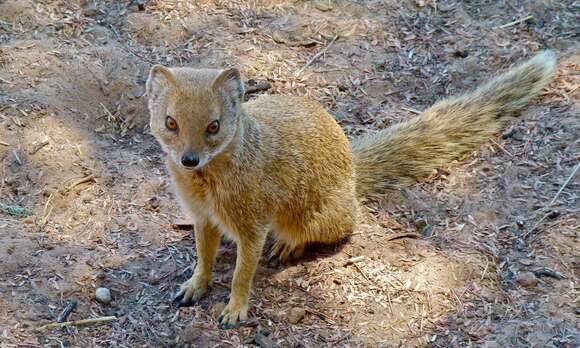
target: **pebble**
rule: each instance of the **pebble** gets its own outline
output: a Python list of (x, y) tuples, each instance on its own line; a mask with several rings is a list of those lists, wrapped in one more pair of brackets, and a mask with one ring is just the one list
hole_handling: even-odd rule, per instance
[(219, 302), (217, 303), (216, 303), (211, 307), (210, 312), (212, 316), (213, 317), (217, 319), (227, 305), (223, 302)]
[(313, 3), (314, 7), (321, 11), (325, 12), (328, 11), (332, 10), (334, 7), (333, 0), (314, 0)]
[(431, 237), (433, 236), (434, 226), (432, 225), (427, 225), (421, 230), (421, 234), (425, 237)]
[(149, 276), (148, 281), (151, 285), (157, 285), (159, 284), (161, 279), (160, 280), (159, 276), (154, 274)]
[(503, 139), (507, 139), (511, 137), (516, 131), (517, 130), (513, 127), (511, 127), (507, 129), (507, 130), (503, 132), (502, 137)]
[(566, 277), (562, 274), (553, 270), (544, 267), (536, 270), (533, 272), (535, 276), (539, 278), (544, 277), (548, 277), (560, 280), (565, 278)]
[(99, 10), (95, 7), (88, 7), (90, 8), (86, 8), (82, 11), (84, 16), (89, 17), (93, 17), (99, 14)]
[(517, 141), (523, 141), (525, 139), (524, 135), (521, 131), (517, 130), (511, 135), (511, 138)]
[(440, 12), (448, 12), (453, 10), (455, 6), (455, 3), (452, 2), (448, 4), (436, 4), (438, 5), (437, 7)]
[(531, 272), (523, 272), (519, 274), (518, 275), (516, 279), (517, 283), (525, 287), (532, 287), (536, 285), (537, 285), (538, 281), (537, 277)]
[(288, 315), (289, 322), (292, 324), (296, 324), (298, 323), (304, 318), (305, 314), (305, 309), (296, 307), (291, 309)]
[(144, 11), (145, 9), (145, 0), (136, 0), (135, 3), (137, 4), (139, 12), (140, 11)]
[(100, 302), (100, 303), (107, 304), (111, 302), (111, 293), (109, 289), (107, 288), (98, 288), (97, 290), (96, 288), (95, 296), (96, 300)]
[(487, 288), (483, 288), (480, 292), (480, 296), (488, 302), (495, 302), (497, 296), (496, 295), (493, 291)]
[(47, 309), (44, 306), (40, 305), (35, 305), (30, 308), (29, 309), (26, 315), (26, 319), (30, 320), (31, 321), (38, 321), (44, 319), (52, 319), (50, 315), (47, 313)]
[[(179, 336), (180, 339), (182, 343), (191, 344), (192, 344), (199, 340), (199, 338), (204, 336), (204, 334), (203, 329), (200, 328), (196, 326), (186, 326), (183, 330)], [(168, 345), (171, 346), (175, 346), (173, 345)]]
[(548, 218), (550, 219), (554, 219), (560, 216), (561, 214), (559, 210), (555, 209), (553, 210), (548, 214)]
[(267, 333), (263, 332), (257, 332), (254, 338), (254, 341), (259, 347), (264, 348), (272, 348), (277, 346), (275, 342), (271, 339), (269, 338)]

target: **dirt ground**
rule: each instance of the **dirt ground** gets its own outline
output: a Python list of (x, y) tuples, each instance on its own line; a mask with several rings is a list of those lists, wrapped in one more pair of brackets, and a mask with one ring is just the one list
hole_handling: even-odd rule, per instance
[[(0, 347), (91, 347), (280, 346), (465, 347), (579, 347), (579, 190), (580, 88), (580, 2), (571, 0), (367, 1), (104, 1), (0, 0)], [(235, 245), (223, 243), (211, 293), (196, 307), (178, 309), (170, 304), (178, 285), (191, 275), (195, 251), (192, 236), (171, 193), (159, 146), (149, 133), (143, 83), (152, 64), (241, 68), (249, 86), (268, 81), (273, 87), (260, 93), (305, 95), (317, 100), (333, 113), (350, 137), (373, 131), (411, 117), (443, 97), (461, 92), (547, 46), (559, 55), (557, 78), (516, 122), (471, 155), (435, 173), (431, 179), (382, 201), (368, 202), (368, 218), (343, 245), (312, 247), (305, 258), (285, 267), (259, 266), (252, 299), (251, 321), (239, 329), (219, 330), (215, 319), (227, 298), (235, 259)], [(71, 300), (79, 301), (69, 320), (114, 316), (119, 319), (102, 325), (35, 331), (38, 326), (53, 322)], [(94, 300), (97, 286), (111, 289), (113, 301), (105, 305)]]

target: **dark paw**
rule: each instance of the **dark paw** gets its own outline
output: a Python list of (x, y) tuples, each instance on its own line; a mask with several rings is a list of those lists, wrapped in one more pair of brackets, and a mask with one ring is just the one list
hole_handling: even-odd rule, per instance
[(224, 315), (220, 315), (218, 319), (219, 324), (219, 328), (228, 330), (236, 327), (236, 324), (229, 323), (224, 320)]
[(174, 304), (179, 302), (183, 299), (184, 293), (180, 293), (178, 294), (173, 298), (172, 303)]
[(283, 265), (283, 263), (277, 255), (274, 255), (270, 254), (266, 261), (267, 266), (271, 268), (281, 268)]
[(177, 305), (178, 308), (189, 307), (191, 307), (195, 305), (196, 303), (196, 301), (192, 301), (191, 298), (189, 301), (183, 302), (184, 294), (186, 293), (181, 293), (174, 297), (174, 298), (172, 301), (172, 303)]

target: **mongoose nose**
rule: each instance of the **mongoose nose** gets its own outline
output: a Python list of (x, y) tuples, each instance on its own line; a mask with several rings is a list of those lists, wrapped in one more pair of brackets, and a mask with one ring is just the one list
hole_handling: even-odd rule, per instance
[(192, 168), (196, 167), (199, 163), (199, 156), (195, 153), (191, 151), (184, 153), (181, 159), (181, 162), (184, 167)]

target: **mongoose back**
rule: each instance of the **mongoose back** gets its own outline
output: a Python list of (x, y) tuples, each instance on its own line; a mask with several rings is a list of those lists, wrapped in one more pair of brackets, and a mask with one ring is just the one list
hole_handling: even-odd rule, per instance
[(414, 118), (371, 135), (356, 139), (351, 144), (333, 117), (318, 104), (305, 98), (285, 96), (264, 96), (243, 104), (244, 87), (237, 69), (221, 70), (165, 67), (157, 65), (151, 69), (146, 88), (151, 116), (150, 127), (166, 154), (166, 164), (173, 180), (176, 194), (185, 212), (193, 219), (197, 253), (197, 263), (193, 276), (182, 285), (176, 299), (182, 306), (194, 304), (208, 289), (221, 235), (230, 238), (237, 243), (237, 257), (229, 302), (219, 318), (222, 327), (229, 328), (247, 319), (250, 288), (267, 235), (272, 233), (276, 241), (270, 255), (283, 261), (302, 254), (306, 245), (313, 242), (334, 243), (349, 234), (357, 223), (361, 198), (400, 188), (423, 179), (444, 163), (476, 149), (522, 109), (551, 79), (555, 68), (556, 56), (550, 51), (545, 51), (468, 93), (441, 101)]

